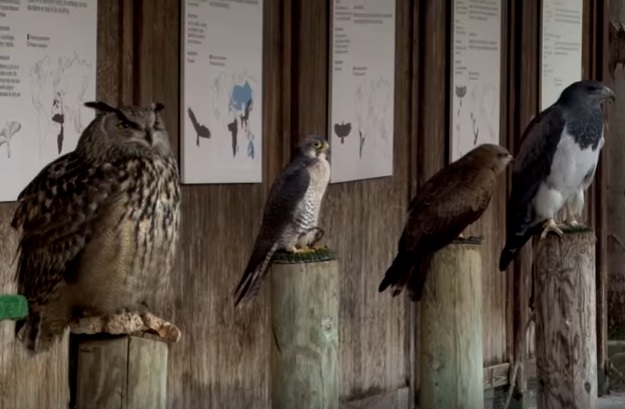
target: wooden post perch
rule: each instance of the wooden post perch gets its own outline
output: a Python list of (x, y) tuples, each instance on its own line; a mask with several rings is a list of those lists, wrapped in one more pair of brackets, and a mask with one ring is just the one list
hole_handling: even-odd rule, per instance
[(419, 402), (420, 408), (435, 409), (484, 408), (483, 372), (482, 317), (482, 293), (481, 272), (482, 268), (480, 247), (481, 239), (477, 238), (459, 239), (437, 252), (428, 273), (420, 306), (421, 314), (421, 328), (420, 335), (421, 345), (420, 374), (421, 384)]
[(76, 409), (141, 409), (145, 408), (156, 409), (166, 409), (167, 370), (168, 362), (168, 345), (163, 341), (125, 335), (102, 339), (80, 336), (77, 355), (75, 389)]
[(596, 409), (598, 404), (597, 399), (597, 365), (595, 283), (595, 234), (591, 231), (569, 231), (562, 229), (565, 234), (563, 239), (551, 234), (542, 240), (537, 240), (535, 256), (535, 296), (536, 352), (538, 387), (537, 402), (540, 409)]
[(274, 338), (272, 354), (272, 408), (277, 409), (339, 409), (338, 323), (339, 315), (339, 283), (338, 263), (327, 250), (318, 250), (314, 253), (306, 254), (289, 254), (281, 253), (277, 256), (271, 269), (272, 307), (271, 315)]

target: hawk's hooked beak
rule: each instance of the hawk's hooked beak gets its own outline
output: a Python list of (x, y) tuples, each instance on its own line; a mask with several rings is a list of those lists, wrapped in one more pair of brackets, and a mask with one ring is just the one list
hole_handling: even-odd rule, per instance
[(514, 158), (511, 154), (508, 154), (507, 158), (509, 163), (513, 163), (515, 159)]
[(603, 99), (608, 99), (612, 101), (614, 101), (616, 100), (616, 96), (615, 94), (609, 87), (605, 86), (604, 87), (602, 90), (601, 95)]

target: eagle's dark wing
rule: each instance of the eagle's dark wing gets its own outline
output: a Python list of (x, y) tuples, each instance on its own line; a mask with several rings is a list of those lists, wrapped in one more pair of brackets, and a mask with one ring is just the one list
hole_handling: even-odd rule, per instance
[(310, 182), (310, 175), (308, 167), (311, 163), (311, 159), (304, 157), (298, 157), (289, 163), (283, 172), (273, 184), (268, 196), (259, 233), (258, 233), (253, 250), (245, 270), (235, 290), (235, 308), (246, 295), (253, 297), (258, 290), (260, 282), (264, 276), (274, 254), (278, 248), (278, 240), (287, 226), (293, 222), (295, 214), (301, 204)]
[(534, 220), (532, 201), (537, 193), (541, 183), (550, 173), (551, 165), (563, 132), (566, 122), (563, 108), (559, 104), (554, 104), (541, 113), (530, 122), (523, 135), (520, 148), (514, 164), (512, 175), (512, 189), (507, 204), (506, 229), (506, 244), (500, 256), (499, 269), (504, 270), (527, 241), (533, 233), (532, 224)]
[(437, 174), (426, 183), (410, 205), (410, 215), (399, 243), (398, 252), (378, 290), (382, 291), (390, 285), (395, 287), (394, 295), (398, 294), (406, 283), (411, 280), (410, 293), (413, 300), (420, 299), (422, 289), (433, 253), (452, 242), (469, 225), (479, 218), (488, 206), (495, 186), (495, 175), (492, 170), (473, 166), (465, 166), (461, 163), (454, 163)]
[[(59, 158), (44, 168), (18, 196), (19, 203), (13, 217), (11, 225), (16, 229), (21, 228), (21, 237), (16, 255), (19, 259), (16, 275), (18, 286), (18, 293), (24, 295), (29, 301), (32, 310), (36, 311), (38, 306), (46, 303), (64, 281), (73, 278), (76, 272), (80, 255), (91, 237), (97, 230), (96, 222), (103, 209), (119, 197), (118, 173), (114, 166), (107, 163), (100, 166), (89, 166), (79, 159), (71, 152)], [(16, 324), (16, 334), (23, 324), (23, 320)]]

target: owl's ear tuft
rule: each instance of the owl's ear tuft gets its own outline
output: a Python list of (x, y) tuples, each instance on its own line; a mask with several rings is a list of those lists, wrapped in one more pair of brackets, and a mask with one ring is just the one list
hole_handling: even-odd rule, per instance
[(90, 101), (83, 104), (87, 107), (95, 109), (100, 112), (115, 112), (118, 110), (101, 101)]
[(164, 105), (162, 103), (158, 102), (155, 102), (150, 105), (155, 113), (158, 113), (164, 109)]

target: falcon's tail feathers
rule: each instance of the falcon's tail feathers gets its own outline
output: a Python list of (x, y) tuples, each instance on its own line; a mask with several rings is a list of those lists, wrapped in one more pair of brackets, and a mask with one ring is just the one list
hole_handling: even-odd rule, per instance
[(408, 253), (400, 250), (397, 254), (391, 266), (387, 270), (383, 279), (378, 288), (378, 292), (384, 292), (391, 284), (393, 288), (392, 295), (394, 297), (400, 294), (408, 281), (411, 271), (413, 268), (413, 261), (411, 255)]
[[(246, 296), (250, 299), (254, 297), (258, 292), (262, 278), (265, 276), (266, 272), (273, 257), (278, 248), (278, 243), (273, 244), (260, 263), (250, 262), (234, 292), (234, 296), (236, 297), (234, 305), (235, 309)], [(256, 257), (253, 253), (251, 261)]]

